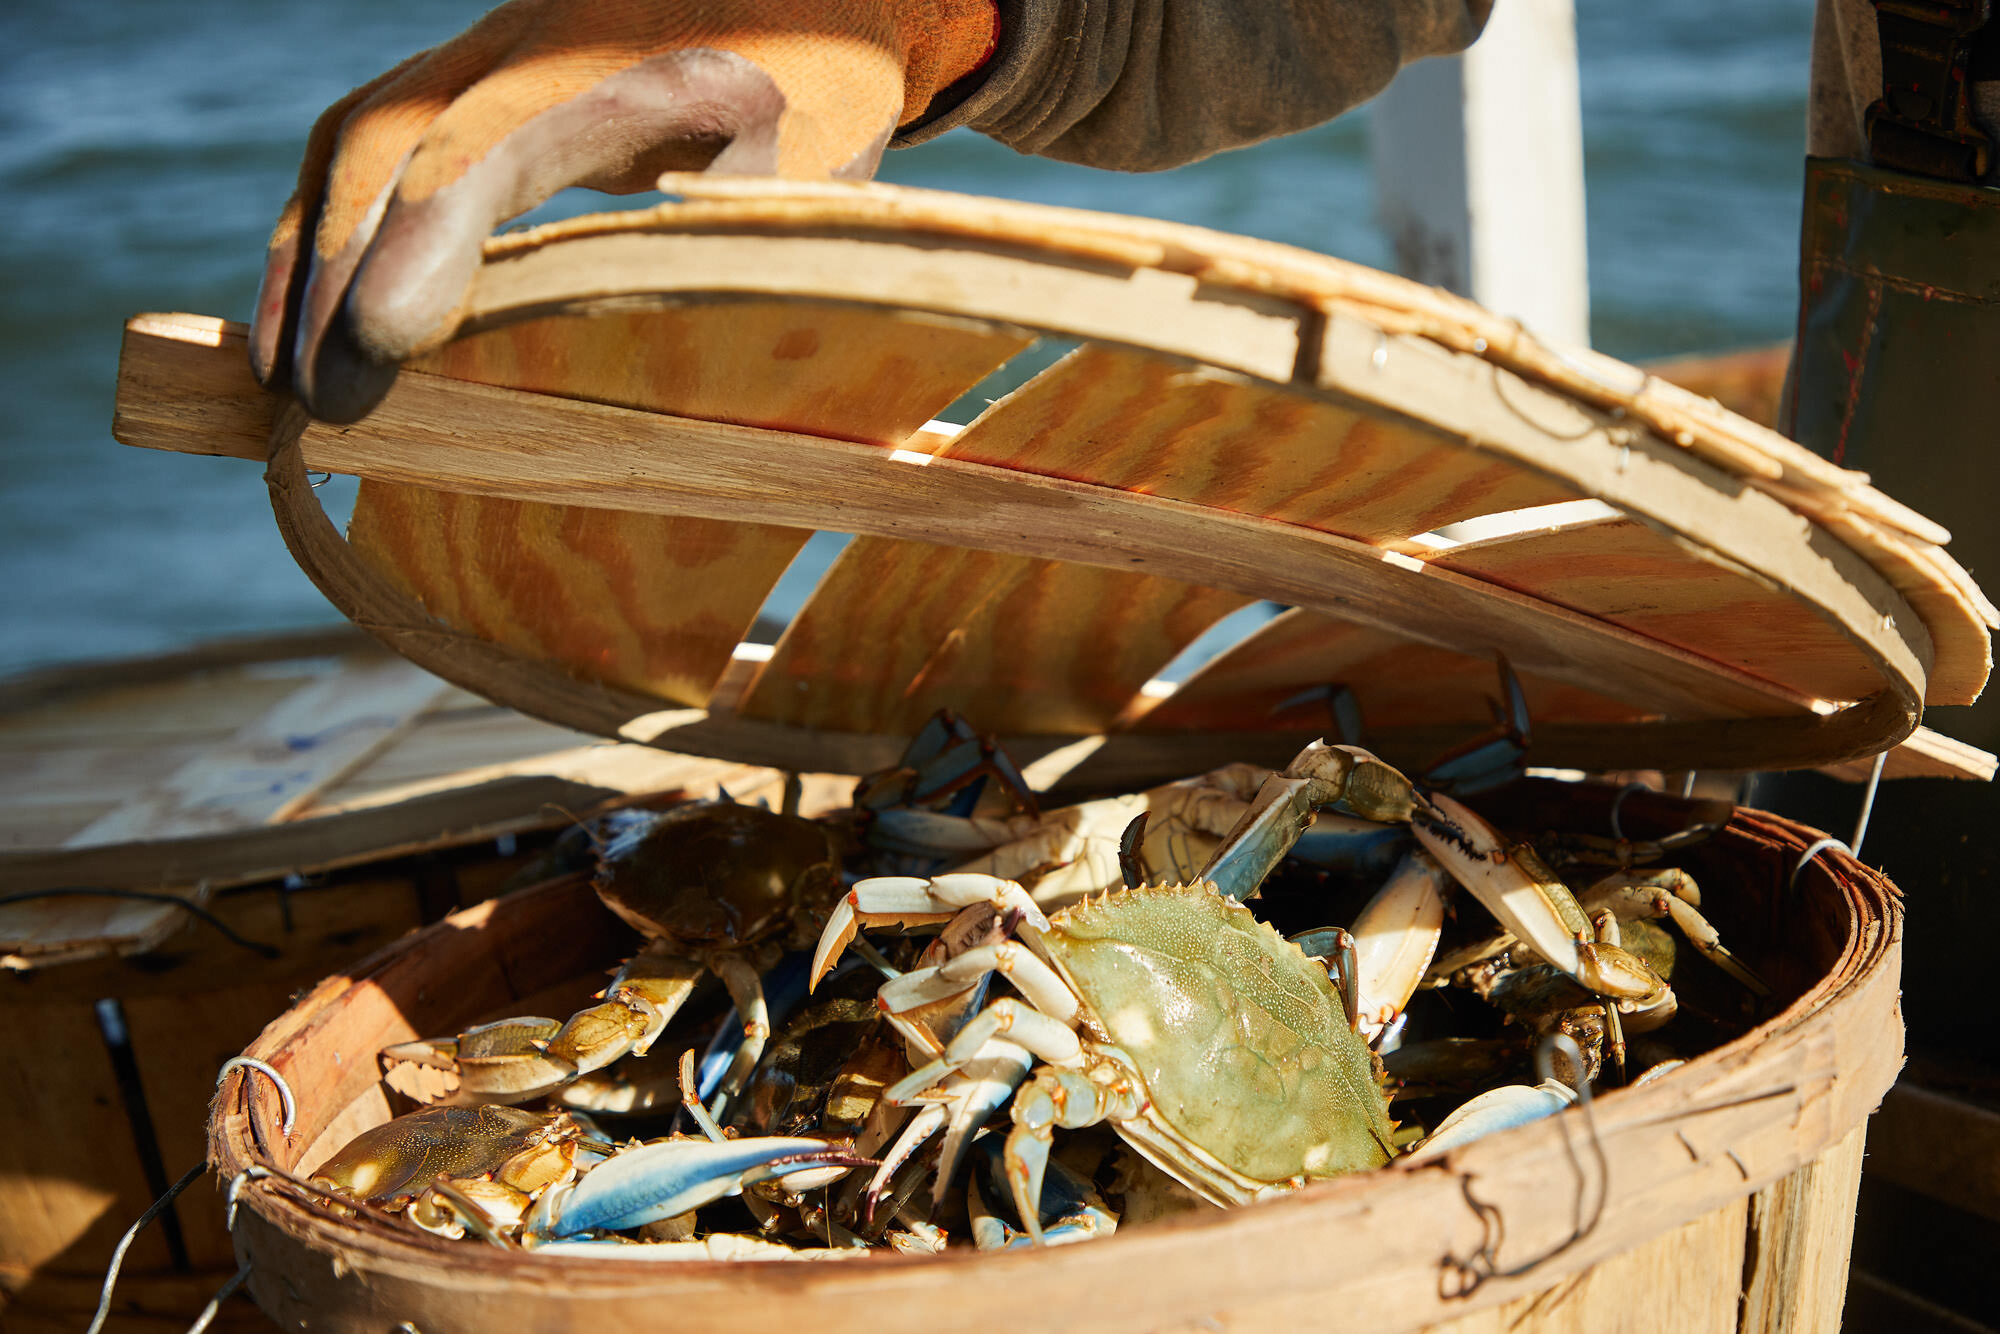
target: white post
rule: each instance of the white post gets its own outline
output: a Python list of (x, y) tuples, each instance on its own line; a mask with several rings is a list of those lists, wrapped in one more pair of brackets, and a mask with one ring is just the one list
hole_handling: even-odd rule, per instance
[(1587, 347), (1589, 335), (1581, 118), (1572, 0), (1499, 0), (1482, 38), (1463, 56), (1422, 61), (1404, 70), (1371, 110), (1371, 143), (1380, 215), (1404, 275), (1461, 293), (1553, 340)]

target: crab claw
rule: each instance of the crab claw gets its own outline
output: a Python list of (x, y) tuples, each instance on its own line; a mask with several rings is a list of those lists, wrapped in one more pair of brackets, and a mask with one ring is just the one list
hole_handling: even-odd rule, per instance
[(1022, 922), (1044, 932), (1049, 927), (1045, 913), (1018, 883), (985, 874), (957, 873), (926, 879), (915, 877), (877, 877), (858, 881), (832, 911), (815, 951), (809, 985), (814, 989), (836, 962), (861, 925), (923, 925), (948, 921), (964, 908), (985, 901), (1001, 912), (1018, 912)]
[(1574, 978), (1579, 971), (1578, 941), (1595, 939), (1592, 927), (1566, 885), (1525, 845), (1507, 842), (1490, 824), (1454, 799), (1434, 792), (1426, 797), (1412, 824), (1420, 845), (1511, 932), (1547, 960)]
[(1429, 1162), (1484, 1136), (1554, 1115), (1577, 1101), (1576, 1092), (1552, 1078), (1537, 1086), (1513, 1085), (1500, 1087), (1478, 1095), (1449, 1114), (1420, 1146), (1403, 1161), (1409, 1163)]
[(546, 1051), (548, 1041), (564, 1026), (560, 1020), (521, 1016), (474, 1027), (452, 1039), (418, 1039), (382, 1049), (385, 1083), (418, 1102), (460, 1106), (521, 1103), (544, 1095), (570, 1082), (577, 1074), (576, 1064)]
[(1315, 741), (1302, 750), (1282, 773), (1267, 778), (1248, 808), (1201, 871), (1197, 879), (1214, 883), (1223, 895), (1241, 901), (1253, 896), (1266, 876), (1297, 843), (1323, 806), (1376, 823), (1400, 823), (1410, 819), (1419, 799), (1413, 784), (1401, 773), (1366, 750), (1349, 746), (1331, 746)]
[[(1048, 1164), (1040, 1196), (1041, 1208), (1037, 1223), (1043, 1244), (1054, 1246), (1112, 1235), (1119, 1224), (1090, 1182), (1052, 1158)], [(983, 1251), (1025, 1248), (1034, 1244), (1034, 1238), (987, 1205), (986, 1190), (1003, 1199), (1012, 1191), (1005, 1181), (1004, 1151), (999, 1136), (989, 1136), (973, 1149), (980, 1158), (967, 1182), (971, 1229), (976, 1246)]]
[(1408, 1003), (1429, 968), (1441, 936), (1449, 877), (1432, 856), (1419, 849), (1411, 851), (1351, 925), (1356, 953), (1355, 997), (1362, 1029), (1372, 1037), (1382, 1031)]
[(690, 1212), (758, 1182), (809, 1170), (873, 1166), (875, 1161), (821, 1140), (795, 1137), (760, 1137), (720, 1142), (690, 1138), (656, 1141), (619, 1153), (587, 1173), (559, 1204), (549, 1229), (553, 1237), (570, 1237), (589, 1231), (626, 1229)]

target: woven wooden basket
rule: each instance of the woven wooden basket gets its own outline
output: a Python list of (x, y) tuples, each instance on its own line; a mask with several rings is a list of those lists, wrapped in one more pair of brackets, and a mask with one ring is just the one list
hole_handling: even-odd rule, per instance
[[(1341, 1178), (1271, 1203), (1191, 1215), (1048, 1253), (911, 1258), (881, 1255), (835, 1263), (660, 1263), (545, 1257), (442, 1241), (372, 1218), (342, 1217), (269, 1177), (245, 1189), (236, 1242), (258, 1304), (283, 1326), (324, 1331), (548, 1329), (787, 1328), (878, 1334), (1009, 1328), (1098, 1330), (1340, 1328), (1375, 1330), (1831, 1330), (1838, 1327), (1865, 1120), (1901, 1067), (1900, 912), (1889, 884), (1842, 854), (1828, 854), (1791, 876), (1814, 831), (1744, 810), (1689, 863), (1702, 882), (1730, 889), (1703, 902), (1784, 1003), (1774, 1019), (1658, 1081), (1599, 1099), (1594, 1144), (1580, 1112), (1481, 1141), (1437, 1163)], [(580, 885), (499, 899), (451, 917), (319, 987), (248, 1049), (284, 1073), (301, 1108), (291, 1136), (279, 1132), (279, 1101), (261, 1079), (218, 1100), (211, 1121), (211, 1161), (225, 1178), (262, 1164), (301, 1174), (390, 1112), (368, 1054), (383, 1045), (511, 1013), (566, 1013), (601, 985), (605, 965), (633, 947), (633, 936)], [(1613, 788), (1531, 783), (1510, 814), (1602, 827)], [(1644, 837), (1682, 827), (1684, 804), (1654, 795), (1624, 802), (1625, 826)]]

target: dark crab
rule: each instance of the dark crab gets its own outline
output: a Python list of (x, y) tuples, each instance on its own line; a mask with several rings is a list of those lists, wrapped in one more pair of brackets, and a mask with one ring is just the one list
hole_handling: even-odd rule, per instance
[(786, 952), (812, 943), (841, 889), (839, 842), (832, 830), (811, 820), (732, 802), (688, 804), (662, 812), (621, 811), (595, 830), (599, 845), (593, 885), (604, 904), (646, 937), (646, 945), (620, 968), (595, 1004), (562, 1021), (538, 1017), (511, 1018), (475, 1027), (455, 1037), (403, 1043), (382, 1052), (389, 1085), (420, 1101), (465, 1104), (524, 1102), (548, 1094), (629, 1054), (645, 1055), (706, 973), (720, 978), (741, 1017), (744, 1037), (719, 1088), (731, 1097), (755, 1067), (771, 1029), (761, 976)]

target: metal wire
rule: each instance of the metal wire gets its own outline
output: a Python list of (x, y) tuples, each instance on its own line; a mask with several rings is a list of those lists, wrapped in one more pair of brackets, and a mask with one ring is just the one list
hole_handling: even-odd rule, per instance
[(188, 1329), (187, 1334), (203, 1334), (218, 1312), (222, 1303), (235, 1293), (247, 1281), (252, 1268), (246, 1263), (215, 1293)]
[(1829, 849), (1837, 849), (1852, 854), (1846, 843), (1830, 836), (1822, 836), (1806, 848), (1799, 857), (1791, 873), (1787, 887), (1795, 890), (1799, 876), (1820, 853)]
[(1867, 831), (1875, 799), (1884, 773), (1888, 751), (1876, 754), (1858, 815), (1854, 833), (1850, 841), (1852, 856), (1858, 861)]
[(1635, 791), (1648, 792), (1653, 790), (1649, 785), (1639, 782), (1632, 782), (1622, 786), (1612, 800), (1609, 820), (1613, 837), (1623, 842), (1627, 837), (1623, 831), (1621, 821), (1621, 808), (1626, 798)]
[[(276, 1086), (281, 1098), (282, 1112), (281, 1133), (288, 1138), (292, 1132), (296, 1114), (296, 1101), (287, 1081), (276, 1069), (263, 1061), (245, 1056), (238, 1056), (224, 1063), (218, 1074), (216, 1084), (218, 1090), (233, 1071), (239, 1068), (253, 1070), (263, 1074)], [(248, 1102), (246, 1089), (246, 1107)]]
[(1863, 795), (1851, 841), (1845, 842), (1830, 836), (1822, 836), (1804, 850), (1795, 864), (1788, 881), (1788, 888), (1795, 889), (1801, 873), (1819, 854), (1829, 849), (1839, 849), (1858, 862), (1870, 821), (1874, 804), (1885, 769), (1887, 755), (1886, 751), (1876, 754)]
[[(1554, 1118), (1578, 1181), (1572, 1234), (1541, 1256), (1502, 1270), (1497, 1255), (1505, 1240), (1504, 1218), (1500, 1209), (1474, 1195), (1472, 1175), (1462, 1174), (1460, 1184), (1465, 1200), (1486, 1231), (1480, 1247), (1470, 1258), (1446, 1255), (1440, 1280), (1440, 1295), (1449, 1298), (1466, 1298), (1490, 1280), (1525, 1276), (1585, 1240), (1601, 1222), (1609, 1192), (1609, 1165), (1595, 1118), (1587, 1079), (1577, 1086), (1578, 1099), (1600, 1185), (1586, 1218), (1585, 1201), (1590, 1198), (1589, 1177), (1568, 1130), (1568, 1118), (1560, 1114)], [(1584, 1061), (1575, 1041), (1563, 1034), (1552, 1034), (1539, 1045), (1536, 1056), (1537, 1074), (1544, 1082), (1554, 1078), (1554, 1053), (1562, 1050), (1579, 1071)], [(1455, 1276), (1457, 1287), (1445, 1286)]]
[(157, 903), (182, 908), (217, 930), (233, 943), (269, 959), (282, 958), (282, 952), (278, 947), (245, 938), (201, 905), (177, 895), (109, 887), (56, 887), (0, 895), (0, 906), (46, 898), (73, 897), (101, 897)]
[(138, 1234), (165, 1211), (172, 1201), (207, 1170), (206, 1164), (202, 1163), (191, 1169), (144, 1211), (122, 1236), (108, 1264), (96, 1311), (85, 1334), (99, 1334), (108, 1316), (115, 1285), (127, 1251)]

